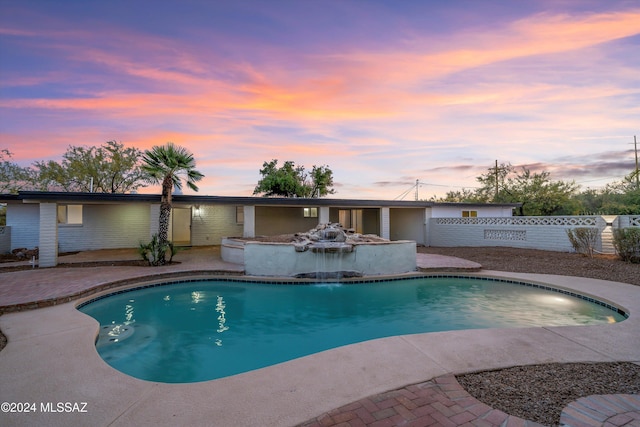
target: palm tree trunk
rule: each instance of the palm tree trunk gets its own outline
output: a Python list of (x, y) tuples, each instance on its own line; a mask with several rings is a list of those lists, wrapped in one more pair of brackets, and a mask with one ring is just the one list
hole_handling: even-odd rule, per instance
[[(166, 247), (168, 240), (168, 234), (172, 205), (172, 195), (173, 181), (168, 177), (163, 180), (160, 210), (159, 223), (158, 238), (160, 247)], [(164, 250), (160, 252), (158, 259), (159, 265), (164, 265), (166, 261)]]

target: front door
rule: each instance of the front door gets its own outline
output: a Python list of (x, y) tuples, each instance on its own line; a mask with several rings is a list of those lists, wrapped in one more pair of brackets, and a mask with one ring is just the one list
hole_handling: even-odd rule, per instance
[(169, 240), (171, 240), (177, 246), (191, 246), (191, 221), (192, 217), (191, 208), (172, 208), (171, 223)]

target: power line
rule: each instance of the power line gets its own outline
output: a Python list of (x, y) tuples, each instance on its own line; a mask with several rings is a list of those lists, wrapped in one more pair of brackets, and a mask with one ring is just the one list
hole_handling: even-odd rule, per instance
[(399, 195), (394, 198), (393, 200), (403, 200), (406, 195), (416, 188), (416, 184), (413, 184), (411, 187)]
[(402, 200), (410, 193), (415, 190), (415, 196), (418, 201), (418, 187), (429, 186), (441, 187), (450, 188), (473, 189), (478, 189), (483, 187), (461, 186), (440, 184), (436, 184), (423, 182), (418, 179), (417, 178), (416, 183), (412, 184), (409, 188), (393, 199), (394, 200)]

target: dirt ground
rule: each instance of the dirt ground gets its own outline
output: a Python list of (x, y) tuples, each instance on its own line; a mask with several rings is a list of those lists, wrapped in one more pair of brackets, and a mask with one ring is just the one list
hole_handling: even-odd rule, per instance
[(452, 248), (430, 247), (419, 247), (418, 252), (444, 255), (457, 257), (476, 262), (482, 265), (483, 269), (513, 272), (565, 275), (592, 278), (628, 283), (640, 286), (640, 264), (626, 263), (614, 255), (598, 255), (593, 258), (574, 253), (557, 252), (527, 249), (521, 249), (501, 247), (456, 247)]

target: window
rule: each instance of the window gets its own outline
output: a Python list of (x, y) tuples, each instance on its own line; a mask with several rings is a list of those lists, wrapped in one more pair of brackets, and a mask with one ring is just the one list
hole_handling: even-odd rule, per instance
[(57, 210), (57, 222), (60, 224), (77, 225), (81, 225), (83, 222), (83, 205), (58, 205)]
[(244, 224), (244, 207), (242, 206), (236, 206), (236, 223), (239, 224)]
[(303, 209), (303, 213), (304, 217), (315, 218), (319, 217), (318, 216), (318, 208), (316, 207), (306, 207), (304, 208)]
[(473, 210), (463, 210), (462, 213), (462, 217), (465, 218), (473, 218), (477, 217), (477, 211)]

